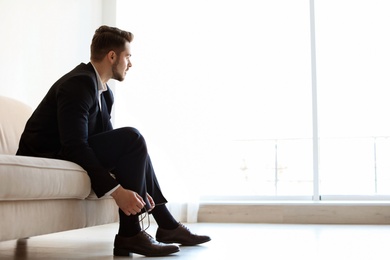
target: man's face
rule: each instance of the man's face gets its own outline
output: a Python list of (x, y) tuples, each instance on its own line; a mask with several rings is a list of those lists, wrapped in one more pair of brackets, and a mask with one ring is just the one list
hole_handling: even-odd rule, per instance
[(131, 54), (130, 51), (130, 43), (126, 42), (125, 46), (125, 50), (121, 52), (119, 58), (117, 55), (117, 58), (115, 62), (112, 66), (112, 78), (119, 81), (123, 81), (124, 80), (127, 73), (127, 72), (132, 65), (130, 61)]

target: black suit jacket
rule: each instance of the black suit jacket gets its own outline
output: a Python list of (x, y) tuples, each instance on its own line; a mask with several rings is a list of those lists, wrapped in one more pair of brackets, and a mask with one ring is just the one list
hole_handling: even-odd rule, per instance
[(90, 177), (92, 183), (92, 187), (99, 198), (118, 184), (116, 180), (112, 178), (108, 170), (104, 168), (96, 157), (94, 151), (88, 146), (88, 138), (93, 135), (106, 131), (112, 130), (112, 126), (110, 120), (110, 114), (113, 102), (113, 96), (110, 89), (102, 93), (102, 111), (100, 110), (98, 98), (99, 94), (96, 73), (91, 63), (86, 64), (82, 63), (58, 80), (50, 89), (30, 118), (27, 123), (19, 144), (17, 155), (31, 156), (62, 159), (71, 161), (77, 163), (87, 171)]

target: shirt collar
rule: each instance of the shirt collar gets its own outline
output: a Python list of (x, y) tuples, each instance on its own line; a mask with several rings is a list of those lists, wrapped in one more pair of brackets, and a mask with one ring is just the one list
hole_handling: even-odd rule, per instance
[(97, 85), (99, 93), (101, 94), (102, 92), (107, 91), (107, 86), (105, 83), (104, 85), (101, 79), (99, 74), (93, 64), (91, 63), (95, 71), (97, 79), (98, 87)]

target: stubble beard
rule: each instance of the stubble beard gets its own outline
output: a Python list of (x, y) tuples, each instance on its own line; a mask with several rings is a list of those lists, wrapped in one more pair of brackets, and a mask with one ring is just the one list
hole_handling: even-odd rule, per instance
[(112, 78), (119, 81), (123, 81), (125, 78), (118, 70), (118, 66), (119, 62), (115, 62), (115, 64), (113, 64), (112, 69), (112, 76), (113, 74)]

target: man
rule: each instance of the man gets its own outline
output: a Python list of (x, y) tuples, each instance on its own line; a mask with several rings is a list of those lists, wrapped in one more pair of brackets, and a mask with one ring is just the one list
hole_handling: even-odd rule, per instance
[[(192, 246), (211, 240), (208, 236), (201, 236), (193, 234), (183, 225), (177, 222), (170, 213), (165, 205), (167, 201), (161, 192), (147, 149), (143, 136), (134, 128), (128, 127), (113, 130), (110, 120), (110, 114), (113, 103), (113, 95), (107, 84), (108, 79), (123, 81), (127, 72), (132, 65), (130, 61), (130, 43), (133, 39), (133, 34), (114, 27), (102, 26), (95, 31), (91, 46), (91, 59), (89, 64), (82, 63), (55, 82), (28, 121), (21, 138), (17, 155), (44, 157), (67, 160), (77, 163), (87, 171), (90, 177), (93, 189), (98, 197), (111, 194), (119, 207), (119, 230), (114, 242), (114, 255), (127, 256), (133, 253), (141, 254), (147, 256), (162, 256), (171, 254), (179, 251), (179, 247), (173, 243)], [(144, 212), (152, 214), (158, 225), (156, 240), (141, 229), (138, 216)]]

